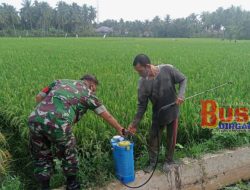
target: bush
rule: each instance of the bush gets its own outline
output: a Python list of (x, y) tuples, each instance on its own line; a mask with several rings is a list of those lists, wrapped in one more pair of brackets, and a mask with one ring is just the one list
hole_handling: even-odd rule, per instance
[(24, 188), (19, 178), (19, 177), (7, 175), (8, 176), (5, 176), (3, 180), (0, 184), (0, 190), (23, 190)]

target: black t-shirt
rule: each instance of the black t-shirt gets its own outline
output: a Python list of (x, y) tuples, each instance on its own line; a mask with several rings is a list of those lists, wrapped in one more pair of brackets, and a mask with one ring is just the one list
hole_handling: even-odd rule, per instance
[[(185, 76), (179, 71), (171, 65), (167, 64), (163, 65), (159, 65), (159, 72), (155, 79), (149, 80), (142, 78), (139, 79), (138, 90), (138, 103), (137, 112), (134, 119), (133, 123), (136, 127), (141, 120), (147, 108), (148, 100), (152, 101), (153, 109), (153, 119), (157, 119), (160, 108), (171, 103), (176, 101), (177, 95), (175, 85), (180, 83), (185, 80)], [(164, 118), (161, 118), (161, 121), (164, 121), (164, 124), (168, 124), (178, 117), (179, 113), (179, 109), (177, 105), (174, 105), (164, 112)], [(183, 96), (184, 92), (183, 91), (177, 96)]]

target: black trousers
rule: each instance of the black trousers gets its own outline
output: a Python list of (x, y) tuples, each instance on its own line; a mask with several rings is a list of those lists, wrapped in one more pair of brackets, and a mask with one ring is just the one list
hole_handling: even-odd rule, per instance
[[(167, 145), (166, 150), (165, 161), (170, 162), (170, 164), (173, 160), (174, 152), (176, 143), (177, 135), (178, 122), (178, 118), (177, 118), (168, 124), (162, 125), (159, 124), (158, 119), (153, 117), (153, 118), (150, 130), (149, 128), (148, 148), (149, 155), (149, 159), (151, 163), (155, 163), (157, 158), (158, 148), (158, 144), (157, 140), (159, 140), (159, 146), (161, 143), (161, 141), (164, 129), (166, 128), (167, 137), (166, 142)], [(157, 136), (158, 134), (158, 138)]]

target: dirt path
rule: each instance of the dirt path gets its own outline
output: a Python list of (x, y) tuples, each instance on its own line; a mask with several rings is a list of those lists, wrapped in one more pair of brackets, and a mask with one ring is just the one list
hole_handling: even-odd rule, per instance
[[(215, 154), (207, 154), (203, 156), (199, 159), (194, 159), (186, 158), (182, 159), (182, 163), (177, 165), (172, 165), (170, 173), (163, 173), (157, 170), (154, 175), (148, 183), (144, 186), (137, 189), (142, 190), (215, 190), (226, 186), (232, 184), (236, 183), (240, 180), (246, 180), (250, 179), (250, 147), (245, 147), (232, 150), (225, 150), (219, 153)], [(94, 188), (97, 190), (128, 190), (131, 188), (124, 187), (119, 181), (115, 180), (108, 185), (104, 187)], [(134, 182), (129, 184), (131, 186), (137, 186), (141, 184), (147, 180), (150, 174), (146, 174), (142, 171), (136, 171), (136, 178)], [(64, 190), (62, 188), (56, 190)]]

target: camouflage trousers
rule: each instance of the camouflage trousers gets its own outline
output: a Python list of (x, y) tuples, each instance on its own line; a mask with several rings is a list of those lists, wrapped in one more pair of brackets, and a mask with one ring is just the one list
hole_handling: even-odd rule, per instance
[(54, 166), (53, 161), (54, 155), (52, 151), (52, 147), (56, 150), (55, 153), (56, 157), (62, 161), (62, 168), (66, 177), (76, 175), (78, 171), (78, 163), (77, 156), (76, 143), (75, 138), (72, 132), (70, 124), (62, 127), (57, 125), (47, 125), (36, 123), (29, 122), (30, 136), (30, 150), (33, 158), (34, 166), (34, 174), (35, 178), (39, 181), (49, 180), (53, 172)]

